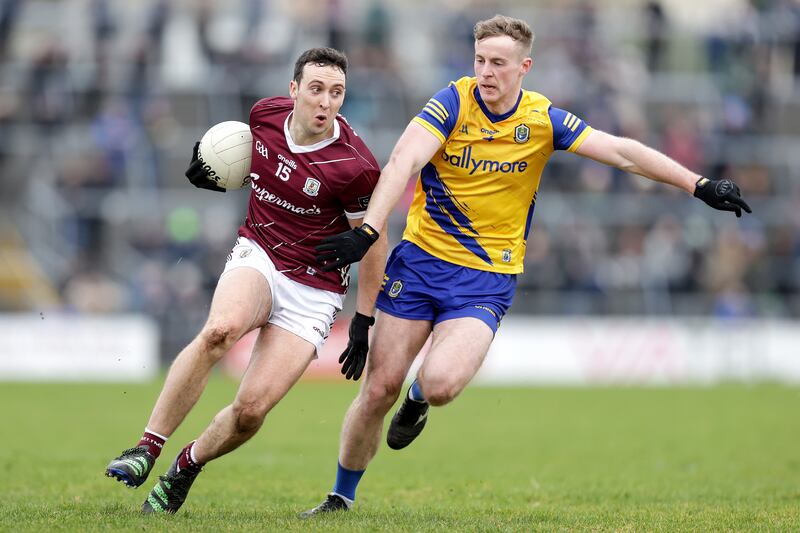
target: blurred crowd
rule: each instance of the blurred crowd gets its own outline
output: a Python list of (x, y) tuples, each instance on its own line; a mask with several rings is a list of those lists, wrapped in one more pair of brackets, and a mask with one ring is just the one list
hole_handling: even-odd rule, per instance
[[(286, 93), (294, 59), (305, 48), (326, 44), (346, 51), (351, 61), (344, 113), (383, 164), (402, 129), (433, 92), (471, 71), (473, 22), (499, 12), (528, 19), (536, 33), (534, 69), (524, 85), (585, 119), (593, 127), (644, 141), (705, 176), (734, 178), (756, 213), (742, 219), (714, 211), (683, 193), (567, 154), (556, 154), (543, 176), (520, 287), (512, 312), (546, 314), (704, 315), (800, 317), (800, 211), (792, 207), (800, 198), (800, 52), (800, 3), (792, 0), (720, 0), (705, 7), (709, 24), (691, 23), (679, 1), (659, 0), (518, 2), (347, 0), (308, 1), (240, 0), (229, 2), (148, 0), (127, 3), (120, 0), (0, 0), (0, 230), (21, 236), (0, 250), (7, 262), (21, 242), (43, 275), (26, 283), (51, 283), (59, 297), (53, 306), (89, 313), (145, 312), (162, 323), (168, 350), (188, 340), (204, 319), (215, 284), (244, 215), (248, 193), (236, 190), (223, 195), (193, 189), (182, 176), (193, 144), (211, 124), (225, 120), (246, 120), (250, 106), (260, 97)], [(42, 302), (0, 298), (4, 310), (38, 310)], [(411, 192), (393, 216), (390, 238), (398, 241)]]

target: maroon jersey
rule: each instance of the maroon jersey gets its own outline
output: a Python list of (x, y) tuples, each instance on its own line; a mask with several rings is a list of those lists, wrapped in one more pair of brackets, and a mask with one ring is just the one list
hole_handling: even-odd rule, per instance
[(260, 100), (251, 110), (249, 123), (253, 136), (253, 149), (251, 169), (252, 187), (246, 220), (239, 230), (239, 235), (254, 240), (263, 248), (281, 273), (302, 284), (345, 294), (349, 280), (349, 267), (327, 273), (321, 271), (316, 261), (314, 248), (323, 238), (349, 230), (348, 218), (362, 218), (381, 171), (373, 155), (340, 114), (335, 120), (333, 136), (314, 145), (300, 146), (293, 143), (288, 126), (294, 102), (288, 97), (273, 97)]

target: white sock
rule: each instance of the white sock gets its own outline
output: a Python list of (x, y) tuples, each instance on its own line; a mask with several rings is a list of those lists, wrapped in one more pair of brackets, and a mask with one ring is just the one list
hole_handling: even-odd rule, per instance
[(336, 492), (332, 492), (329, 494), (335, 495), (341, 498), (346, 504), (348, 509), (351, 508), (354, 503), (354, 500), (352, 500)]
[(189, 449), (189, 454), (192, 462), (196, 465), (200, 464), (199, 463), (195, 457), (194, 448), (196, 441), (193, 441), (190, 448)]

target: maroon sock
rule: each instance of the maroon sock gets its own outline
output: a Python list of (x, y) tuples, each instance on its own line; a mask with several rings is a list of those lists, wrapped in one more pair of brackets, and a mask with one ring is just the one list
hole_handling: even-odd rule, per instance
[(177, 460), (178, 471), (185, 470), (196, 474), (200, 472), (205, 463), (199, 463), (194, 461), (192, 457), (191, 451), (196, 441), (192, 441), (181, 450)]
[(137, 445), (137, 447), (143, 446), (147, 448), (149, 453), (155, 458), (158, 458), (167, 439), (161, 437), (146, 430)]

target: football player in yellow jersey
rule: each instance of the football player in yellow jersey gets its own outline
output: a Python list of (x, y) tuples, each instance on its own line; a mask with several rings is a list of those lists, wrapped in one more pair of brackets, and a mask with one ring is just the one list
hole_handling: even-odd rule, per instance
[(365, 381), (346, 415), (342, 431), (336, 483), (325, 501), (300, 516), (348, 509), (354, 501), (357, 484), (378, 447), (384, 417), (397, 398), (413, 360), (432, 333), (432, 344), (402, 405), (393, 418), (386, 438), (391, 448), (402, 449), (420, 434), (427, 420), (428, 407), (447, 404), (459, 394), (479, 370), (502, 317), (511, 304), (518, 273), (522, 272), (525, 245), (543, 167), (554, 150), (565, 150), (684, 190), (717, 209), (735, 212), (752, 212), (731, 180), (709, 180), (694, 173), (659, 152), (636, 141), (592, 129), (577, 116), (553, 106), (545, 96), (521, 89), (524, 76), (530, 71), (533, 34), (524, 21), (499, 15), (475, 25), (474, 77), (459, 79), (434, 95), (403, 132), (383, 170), (361, 226), (331, 238), (317, 249), (325, 268), (335, 268), (361, 259), (402, 194), (410, 176), (419, 176), (403, 239), (389, 258), (377, 307), (382, 311), (373, 336)]

